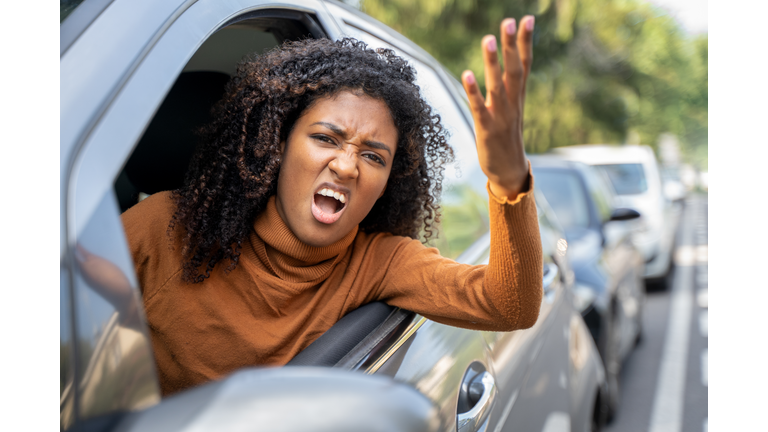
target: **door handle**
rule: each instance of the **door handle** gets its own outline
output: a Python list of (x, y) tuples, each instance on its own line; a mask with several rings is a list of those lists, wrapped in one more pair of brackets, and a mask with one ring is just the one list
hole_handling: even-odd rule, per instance
[(457, 428), (458, 432), (482, 432), (486, 430), (490, 413), (494, 402), (497, 391), (495, 384), (495, 380), (489, 372), (483, 371), (472, 378), (469, 384), (465, 389), (463, 385), (460, 392), (466, 392), (466, 396), (468, 400), (475, 403), (467, 412), (457, 414)]
[(557, 278), (559, 274), (559, 269), (557, 265), (553, 263), (544, 263), (543, 286), (543, 291), (548, 300), (552, 300), (554, 296), (554, 283)]

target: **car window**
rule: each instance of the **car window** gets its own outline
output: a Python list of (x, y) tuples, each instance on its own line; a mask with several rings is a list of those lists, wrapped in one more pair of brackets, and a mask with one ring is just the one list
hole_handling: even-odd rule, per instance
[(149, 336), (142, 324), (140, 296), (133, 270), (133, 263), (122, 228), (120, 217), (114, 195), (107, 193), (89, 220), (78, 234), (78, 240), (73, 255), (76, 270), (73, 277), (74, 329), (76, 343), (74, 361), (77, 380), (76, 415), (79, 420), (87, 420), (120, 411), (131, 411), (145, 408), (158, 402), (160, 398)]
[(464, 114), (439, 74), (431, 67), (365, 31), (350, 26), (351, 35), (374, 47), (384, 47), (392, 49), (399, 55), (408, 60), (417, 71), (417, 82), (425, 98), (441, 118), (441, 123), (449, 135), (448, 141), (455, 153), (455, 163), (446, 166), (441, 199), (442, 217), (438, 239), (431, 241), (443, 256), (455, 259), (490, 230), (487, 193), (485, 188), (486, 178), (480, 167), (476, 151), (474, 133), (469, 126)]
[(608, 177), (612, 183), (617, 194), (624, 195), (640, 194), (648, 190), (648, 185), (642, 164), (631, 163), (633, 164), (616, 164), (594, 165), (599, 169), (603, 171)]
[(155, 192), (177, 189), (182, 186), (185, 174), (199, 138), (195, 130), (210, 121), (210, 108), (223, 96), (225, 85), (235, 73), (237, 65), (244, 57), (254, 54), (260, 54), (279, 45), (284, 40), (306, 37), (310, 32), (302, 23), (292, 19), (266, 18), (254, 18), (243, 20), (219, 30), (202, 43), (183, 68), (177, 79), (144, 133), (114, 185), (122, 212)]
[(582, 184), (577, 174), (571, 171), (533, 168), (537, 186), (544, 194), (547, 201), (554, 211), (561, 226), (566, 230), (577, 228), (587, 228), (590, 224), (588, 201)]
[(60, 429), (65, 430), (69, 428), (74, 421), (74, 393), (73, 389), (74, 373), (74, 361), (73, 340), (71, 328), (71, 302), (69, 272), (63, 265), (60, 272)]

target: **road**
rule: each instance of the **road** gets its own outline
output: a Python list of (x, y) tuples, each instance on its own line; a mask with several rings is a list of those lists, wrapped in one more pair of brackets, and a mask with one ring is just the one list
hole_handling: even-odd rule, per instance
[(643, 340), (624, 362), (621, 377), (621, 400), (619, 409), (613, 422), (604, 428), (605, 432), (707, 432), (708, 404), (708, 322), (707, 295), (708, 291), (707, 230), (708, 201), (706, 195), (694, 195), (686, 200), (676, 240), (675, 265), (668, 279), (669, 290), (648, 292), (643, 313)]

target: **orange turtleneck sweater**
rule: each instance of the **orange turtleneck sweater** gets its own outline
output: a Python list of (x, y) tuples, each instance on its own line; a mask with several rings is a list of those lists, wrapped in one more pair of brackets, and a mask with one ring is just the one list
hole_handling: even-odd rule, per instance
[(512, 202), (494, 197), (490, 192), (491, 252), (489, 265), (474, 266), (459, 264), (415, 240), (386, 233), (363, 233), (355, 229), (337, 243), (319, 249), (302, 243), (289, 230), (278, 214), (272, 196), (266, 210), (256, 218), (251, 236), (243, 242), (239, 265), (227, 275), (219, 265), (203, 283), (192, 284), (182, 281), (181, 228), (173, 231), (173, 248), (169, 247), (166, 230), (175, 208), (169, 192), (155, 194), (125, 212), (122, 217), (141, 288), (162, 390), (165, 395), (220, 377), (246, 365), (284, 365), (346, 314), (364, 304), (377, 300), (418, 313), (436, 322), (478, 330), (508, 331), (531, 327), (537, 320), (542, 296), (542, 254), (535, 203), (531, 191), (522, 193)]

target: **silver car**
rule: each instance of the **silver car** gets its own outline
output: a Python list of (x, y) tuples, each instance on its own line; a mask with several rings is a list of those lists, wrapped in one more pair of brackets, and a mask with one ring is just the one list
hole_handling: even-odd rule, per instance
[[(73, 3), (61, 23), (61, 239), (61, 429), (124, 430), (302, 430), (581, 431), (599, 429), (605, 388), (604, 370), (592, 339), (572, 300), (573, 273), (567, 261), (564, 234), (550, 222), (551, 212), (543, 197), (537, 194), (544, 259), (544, 296), (538, 322), (531, 329), (505, 333), (473, 331), (437, 324), (414, 313), (375, 303), (352, 312), (291, 362), (295, 367), (242, 370), (220, 381), (161, 399), (139, 289), (120, 219), (121, 212), (149, 194), (180, 186), (194, 141), (193, 129), (205, 121), (210, 106), (222, 93), (224, 84), (243, 55), (262, 52), (290, 39), (353, 36), (374, 47), (390, 47), (414, 65), (423, 94), (440, 114), (451, 135), (458, 162), (446, 172), (443, 197), (444, 219), (436, 246), (446, 255), (466, 264), (487, 263), (490, 244), (485, 178), (477, 161), (472, 120), (461, 85), (422, 49), (382, 24), (338, 2), (316, 0), (87, 0)], [(84, 275), (82, 255), (88, 253), (116, 265), (134, 288), (132, 296), (111, 296)]]
[(620, 206), (634, 209), (642, 215), (641, 223), (633, 236), (633, 242), (643, 254), (646, 262), (644, 276), (648, 281), (658, 283), (662, 288), (666, 288), (667, 277), (671, 269), (675, 236), (682, 208), (675, 205), (664, 195), (662, 181), (654, 152), (650, 147), (642, 145), (577, 145), (556, 148), (555, 153), (566, 159), (582, 162), (594, 166), (606, 175), (616, 191)]

